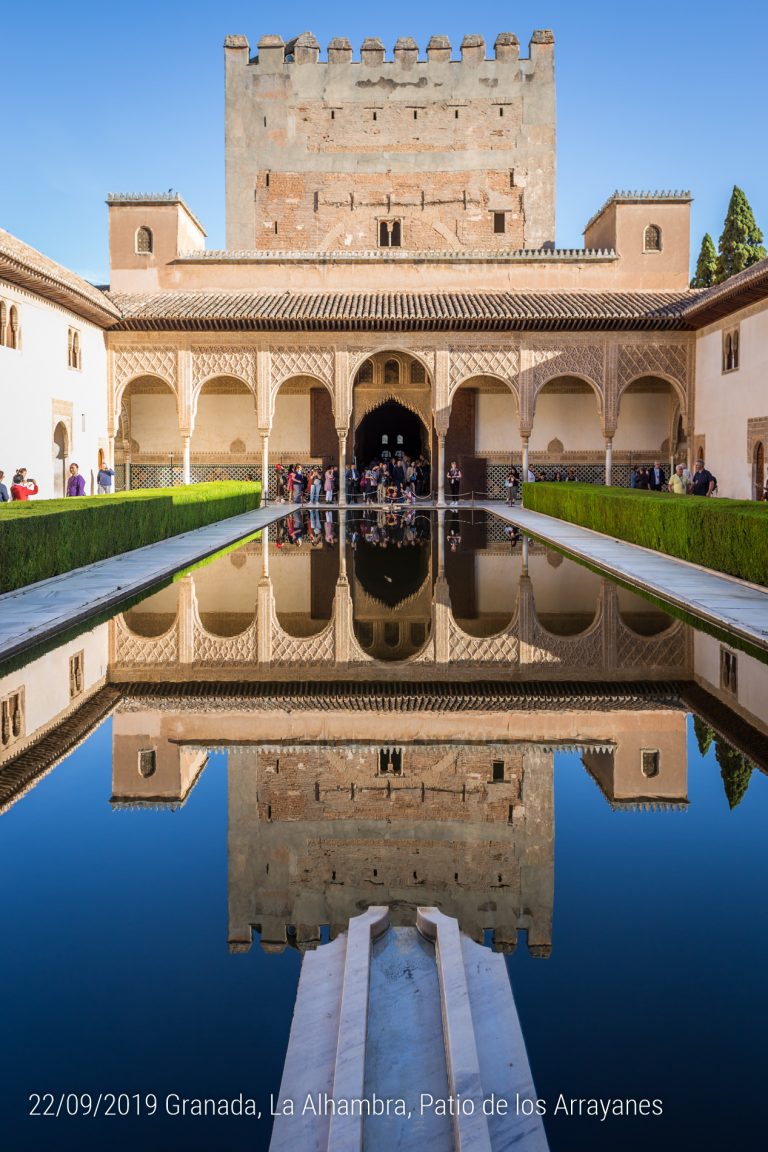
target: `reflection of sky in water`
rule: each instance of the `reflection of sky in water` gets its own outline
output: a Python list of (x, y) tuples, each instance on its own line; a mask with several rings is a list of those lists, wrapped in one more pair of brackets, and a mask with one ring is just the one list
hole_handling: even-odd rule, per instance
[[(299, 971), (299, 955), (293, 948), (267, 956), (256, 939), (248, 954), (228, 953), (227, 761), (214, 752), (181, 811), (112, 811), (112, 724), (109, 720), (0, 819), (0, 885), (3, 912), (0, 1101), (5, 1148), (51, 1149), (267, 1149), (271, 1121), (233, 1118), (188, 1120), (163, 1115), (165, 1094), (222, 1098), (253, 1095), (266, 1114), (270, 1094), (278, 1092)], [(664, 1099), (662, 1119), (548, 1119), (552, 1152), (676, 1152), (680, 1149), (756, 1148), (767, 1001), (762, 975), (768, 932), (761, 882), (767, 871), (765, 778), (756, 768), (739, 803), (730, 811), (714, 745), (703, 758), (689, 730), (686, 812), (614, 812), (576, 753), (555, 752), (555, 898), (551, 957), (533, 960), (522, 933), (508, 963), (537, 1088), (553, 1109), (558, 1095)], [(351, 585), (355, 635), (380, 660), (415, 653), (431, 637), (431, 606), (439, 555), (437, 526), (419, 514), (411, 543), (402, 525), (348, 516), (343, 553)], [(491, 637), (514, 621), (524, 574), (521, 542), (488, 535), (486, 516), (463, 512), (446, 516), (442, 549), (453, 620), (467, 638)], [(337, 516), (297, 517), (293, 534), (270, 529), (270, 570), (278, 624), (293, 638), (318, 635), (332, 616), (341, 562)], [(526, 556), (535, 609), (537, 651), (561, 650), (601, 620), (604, 581), (538, 545)], [(235, 637), (253, 625), (264, 558), (260, 539), (193, 572), (198, 618), (211, 637)], [(146, 1119), (26, 1118), (32, 1092), (155, 1093), (162, 1107)], [(623, 710), (621, 722), (606, 711), (580, 717), (582, 730), (638, 748), (651, 732), (663, 743), (663, 725)], [(132, 610), (127, 619), (142, 637), (159, 638), (176, 622), (182, 582), (177, 580)], [(621, 626), (651, 643), (670, 623), (656, 607), (620, 588), (614, 601)], [(719, 645), (697, 636), (693, 661), (704, 682), (717, 685)], [(497, 740), (485, 719), (467, 712), (464, 741)], [(686, 781), (675, 742), (665, 744), (664, 781)], [(742, 657), (742, 688), (758, 711), (759, 671)], [(579, 665), (573, 679), (601, 676), (599, 663)], [(525, 837), (510, 831), (511, 852), (525, 856)], [(413, 904), (437, 898), (413, 884)], [(371, 887), (371, 903), (388, 902), (381, 884)], [(539, 873), (533, 865), (526, 875), (535, 900)], [(417, 680), (433, 673), (416, 664), (409, 670)], [(408, 621), (408, 633), (396, 632), (394, 621)], [(653, 675), (675, 674), (663, 661)], [(398, 850), (383, 834), (384, 853)], [(741, 794), (731, 778), (730, 799)]]
[[(229, 1119), (190, 1121), (155, 1116), (151, 1121), (24, 1118), (30, 1091), (112, 1091), (232, 1097), (241, 1091), (262, 1101), (278, 1090), (300, 962), (295, 950), (267, 957), (255, 942), (250, 954), (230, 955), (227, 950), (227, 823), (225, 758), (214, 754), (182, 811), (172, 813), (110, 811), (110, 726), (109, 722), (1, 819), (0, 866), (4, 921), (2, 1035), (15, 1038), (3, 1046), (3, 1107), (6, 1147), (45, 1149), (119, 1148), (266, 1149), (269, 1122)], [(663, 1097), (666, 1111), (661, 1120), (552, 1120), (549, 1127), (553, 1152), (686, 1148), (716, 1148), (735, 1129), (751, 1149), (748, 1124), (757, 1122), (766, 995), (758, 958), (765, 955), (768, 934), (759, 878), (766, 874), (765, 779), (755, 770), (740, 805), (730, 812), (712, 750), (703, 761), (689, 733), (689, 811), (661, 813), (614, 812), (574, 754), (556, 753), (555, 910), (552, 957), (531, 960), (522, 941), (508, 962), (539, 1095)], [(726, 1104), (741, 1095), (738, 1117)]]

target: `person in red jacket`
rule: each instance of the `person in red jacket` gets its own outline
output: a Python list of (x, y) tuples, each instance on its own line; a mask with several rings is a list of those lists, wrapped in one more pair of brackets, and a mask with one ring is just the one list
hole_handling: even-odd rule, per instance
[(38, 494), (39, 489), (35, 481), (31, 479), (27, 479), (27, 468), (19, 468), (14, 476), (11, 488), (11, 496), (13, 500), (28, 500), (30, 497)]

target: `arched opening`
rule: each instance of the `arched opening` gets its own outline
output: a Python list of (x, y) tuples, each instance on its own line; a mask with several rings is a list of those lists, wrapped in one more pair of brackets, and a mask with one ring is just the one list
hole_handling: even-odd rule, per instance
[(245, 480), (251, 475), (254, 480), (260, 478), (261, 462), (261, 448), (253, 393), (242, 381), (234, 377), (221, 376), (205, 381), (197, 396), (194, 426), (190, 446), (191, 467), (190, 474), (192, 483), (213, 480)]
[(422, 455), (428, 455), (427, 430), (421, 418), (396, 400), (387, 400), (367, 413), (360, 422), (355, 435), (355, 457), (360, 467), (366, 467), (375, 461), (406, 456), (413, 460)]
[(600, 607), (603, 579), (597, 574), (572, 562), (556, 563), (556, 554), (547, 550), (529, 555), (529, 573), (534, 593), (536, 618), (540, 626), (552, 636), (567, 637), (576, 637), (589, 631), (595, 623)]
[(103, 448), (98, 448), (97, 463), (98, 471), (105, 467), (105, 454)]
[(332, 618), (340, 565), (339, 556), (339, 526), (337, 514), (329, 509), (314, 508), (303, 512), (297, 507), (282, 521), (270, 528), (270, 571), (276, 615), (280, 626), (287, 635), (296, 638), (310, 637), (324, 631)]
[(164, 487), (182, 482), (183, 466), (183, 447), (179, 426), (176, 397), (172, 388), (166, 381), (154, 376), (142, 376), (131, 381), (123, 393), (115, 454), (118, 488), (122, 485), (126, 465), (130, 465), (130, 488)]
[(519, 465), (521, 458), (521, 445), (516, 394), (501, 380), (488, 376), (477, 376), (464, 381), (452, 396), (450, 420), (445, 446), (446, 464), (455, 459), (462, 474), (461, 491), (487, 494), (492, 498), (503, 500), (506, 496), (504, 481), (513, 462)]
[(605, 483), (605, 461), (604, 440), (601, 429), (599, 401), (595, 389), (583, 378), (566, 375), (550, 379), (536, 395), (533, 428), (529, 443), (529, 465), (546, 480), (573, 478), (584, 482)]
[(206, 633), (214, 637), (229, 638), (245, 633), (253, 622), (257, 613), (258, 587), (262, 572), (262, 546), (260, 541), (251, 541), (232, 552), (197, 570), (193, 576), (197, 608), (201, 624)]
[(53, 461), (53, 494), (54, 498), (64, 497), (66, 489), (69, 449), (69, 438), (66, 425), (60, 420), (54, 428), (52, 449)]
[[(336, 431), (331, 394), (323, 383), (311, 376), (299, 375), (284, 379), (274, 399), (274, 410), (269, 442), (270, 463), (285, 469), (291, 465), (301, 465), (305, 473), (310, 466), (317, 466), (323, 470), (338, 462), (338, 435)], [(273, 466), (270, 478), (270, 494), (275, 495), (275, 470)]]
[(123, 623), (134, 635), (145, 638), (158, 638), (169, 632), (176, 622), (179, 604), (180, 582), (173, 582), (126, 611), (122, 616)]
[[(445, 575), (448, 585), (453, 618), (462, 631), (475, 638), (486, 638), (504, 631), (510, 624), (515, 613), (520, 571), (520, 556), (510, 555), (509, 543), (494, 540), (494, 519), (482, 511), (456, 511), (446, 517)], [(457, 540), (460, 546), (452, 547), (452, 542)]]
[(355, 548), (348, 552), (348, 569), (354, 574), (351, 584), (354, 632), (358, 643), (373, 659), (385, 661), (405, 661), (421, 650), (430, 632), (432, 603), (431, 558), (431, 524), (429, 516), (392, 513), (387, 515), (381, 514), (375, 522), (362, 522)]
[(650, 637), (662, 634), (671, 626), (674, 621), (668, 614), (650, 602), (623, 588), (619, 588), (617, 592), (619, 615), (622, 622), (627, 628), (637, 635), (643, 637)]
[(632, 381), (620, 394), (617, 428), (613, 443), (613, 483), (629, 486), (632, 468), (636, 466), (649, 467), (658, 459), (667, 477), (673, 462), (685, 462), (687, 451), (682, 420), (679, 413), (680, 399), (673, 385), (665, 379), (649, 375)]
[(760, 501), (766, 499), (766, 486), (768, 479), (766, 472), (765, 449), (762, 441), (758, 441), (754, 446), (753, 457), (753, 499)]
[(429, 375), (423, 363), (415, 357), (400, 351), (382, 351), (368, 358), (359, 365), (354, 376), (352, 434), (349, 439), (349, 449), (361, 469), (378, 460), (404, 455), (415, 461), (422, 456), (428, 468), (432, 452), (430, 424), (431, 396)]

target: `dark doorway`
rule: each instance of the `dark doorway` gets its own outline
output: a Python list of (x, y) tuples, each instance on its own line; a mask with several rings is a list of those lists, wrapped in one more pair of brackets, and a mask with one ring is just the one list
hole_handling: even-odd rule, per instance
[(420, 418), (397, 401), (388, 401), (364, 416), (357, 430), (355, 440), (355, 454), (358, 466), (365, 467), (375, 460), (381, 459), (384, 452), (394, 456), (399, 450), (413, 459), (426, 452), (426, 431)]

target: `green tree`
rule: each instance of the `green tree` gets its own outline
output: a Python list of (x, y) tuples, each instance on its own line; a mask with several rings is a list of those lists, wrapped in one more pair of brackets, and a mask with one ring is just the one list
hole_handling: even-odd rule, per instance
[(721, 775), (727, 799), (731, 810), (735, 808), (741, 801), (747, 790), (753, 769), (753, 764), (729, 744), (716, 737), (715, 742), (715, 755), (721, 770)]
[(695, 288), (709, 288), (717, 282), (717, 273), (718, 261), (717, 254), (712, 237), (706, 232), (703, 238), (694, 276), (691, 280), (690, 287)]
[(711, 746), (714, 734), (713, 730), (697, 715), (693, 715), (693, 726), (700, 754), (705, 757)]
[(717, 265), (717, 281), (721, 282), (749, 267), (767, 256), (766, 249), (762, 246), (763, 234), (756, 224), (752, 210), (743, 191), (739, 187), (734, 186), (719, 243), (719, 253)]

